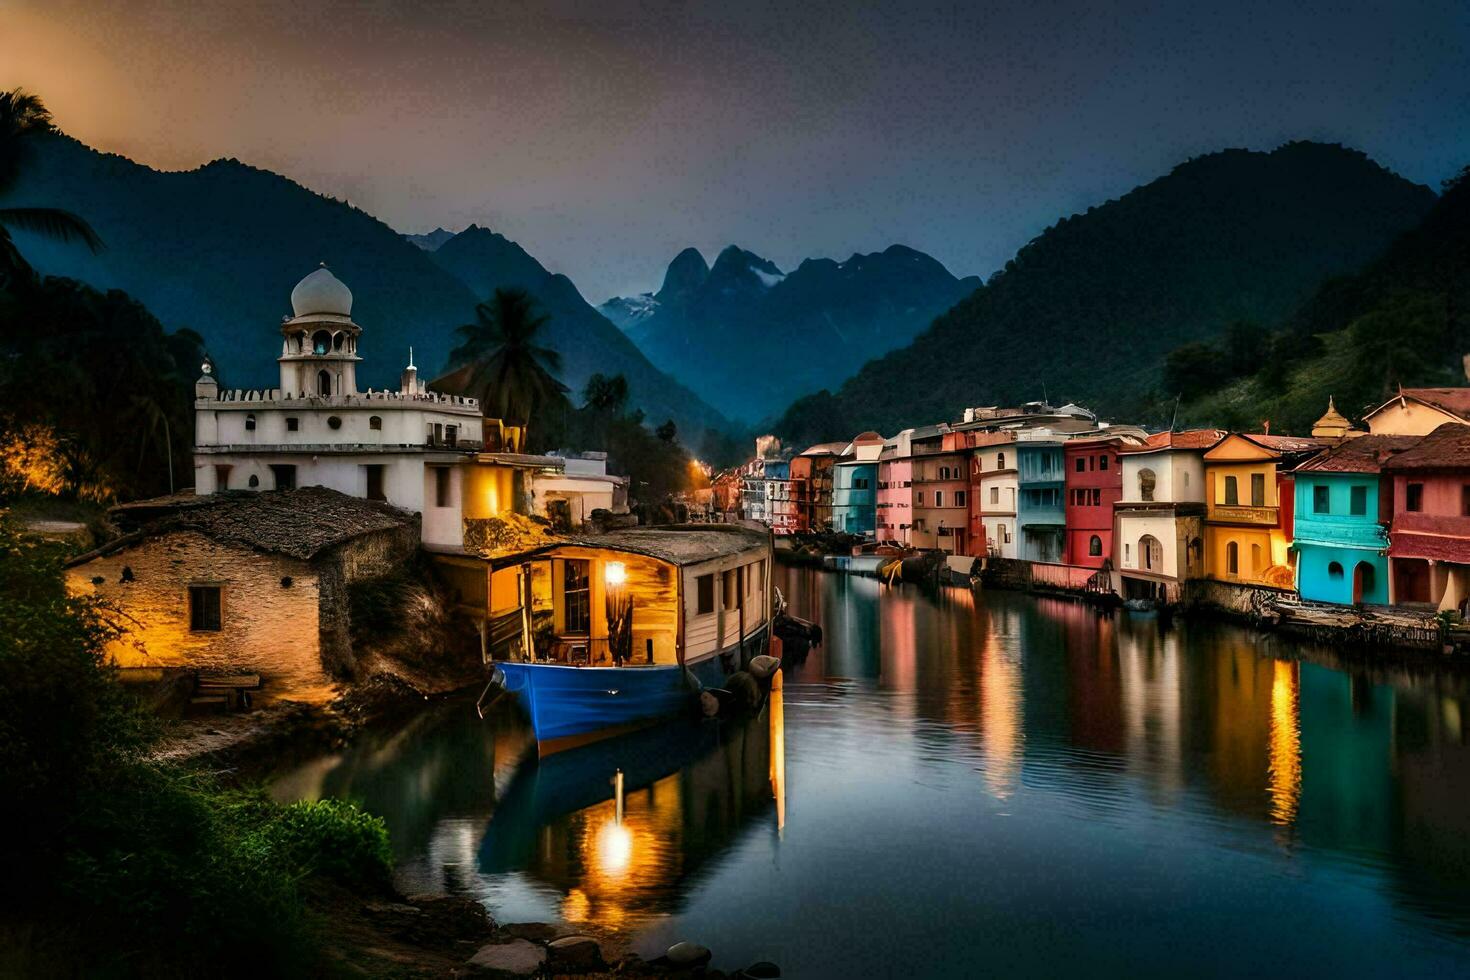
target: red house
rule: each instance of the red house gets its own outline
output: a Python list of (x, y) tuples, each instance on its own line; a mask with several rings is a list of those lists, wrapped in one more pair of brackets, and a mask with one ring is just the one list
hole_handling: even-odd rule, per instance
[(1113, 530), (1114, 504), (1122, 497), (1122, 472), (1119, 460), (1119, 450), (1124, 443), (1120, 438), (1072, 440), (1064, 444), (1065, 485), (1065, 534), (1062, 561), (1067, 564), (1098, 568), (1113, 554)]
[(1385, 463), (1382, 471), (1393, 478), (1394, 514), (1389, 535), (1391, 603), (1426, 603), (1443, 610), (1459, 609), (1462, 613), (1470, 612), (1470, 425), (1446, 422), (1413, 446)]

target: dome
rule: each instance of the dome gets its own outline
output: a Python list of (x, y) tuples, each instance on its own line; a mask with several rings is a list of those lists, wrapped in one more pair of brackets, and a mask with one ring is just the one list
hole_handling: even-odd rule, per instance
[(347, 317), (351, 314), (352, 292), (323, 265), (302, 279), (291, 292), (291, 301), (295, 316), (305, 316), (311, 314), (329, 314)]

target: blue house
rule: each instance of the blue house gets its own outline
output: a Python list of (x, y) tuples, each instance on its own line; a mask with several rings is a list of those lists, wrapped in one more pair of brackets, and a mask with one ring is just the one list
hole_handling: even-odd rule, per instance
[(878, 462), (884, 443), (883, 437), (875, 432), (865, 432), (857, 437), (833, 468), (833, 531), (873, 538), (876, 528), (877, 480)]
[(1032, 441), (1017, 441), (1018, 492), (1016, 521), (1020, 546), (1018, 557), (1031, 561), (1058, 562), (1062, 560), (1065, 529), (1064, 483), (1065, 474), (1063, 449), (1060, 440)]
[(1294, 537), (1291, 548), (1296, 554), (1297, 588), (1303, 599), (1347, 605), (1351, 604), (1388, 604), (1388, 527), (1392, 517), (1392, 492), (1383, 488), (1382, 465), (1396, 453), (1412, 447), (1420, 437), (1365, 435), (1347, 440), (1295, 468)]

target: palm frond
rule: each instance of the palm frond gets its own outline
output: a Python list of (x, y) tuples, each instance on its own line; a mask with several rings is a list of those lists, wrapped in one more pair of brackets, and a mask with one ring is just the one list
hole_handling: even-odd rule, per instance
[(64, 242), (81, 241), (94, 254), (103, 250), (105, 246), (102, 240), (84, 219), (68, 211), (52, 208), (21, 207), (17, 208), (0, 208), (0, 225), (9, 229), (25, 231)]

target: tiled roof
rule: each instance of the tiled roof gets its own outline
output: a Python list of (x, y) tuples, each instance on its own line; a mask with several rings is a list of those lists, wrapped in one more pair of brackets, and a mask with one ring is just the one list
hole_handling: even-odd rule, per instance
[(68, 564), (78, 564), (138, 541), (178, 531), (195, 531), (215, 540), (307, 560), (326, 549), (363, 534), (403, 527), (415, 521), (415, 516), (384, 503), (365, 500), (322, 487), (311, 486), (290, 490), (260, 491), (232, 491), (199, 496), (181, 494), (123, 505), (112, 510), (113, 521), (130, 533), (90, 553), (75, 558)]
[(1349, 439), (1310, 459), (1297, 467), (1298, 471), (1353, 473), (1379, 473), (1383, 468), (1385, 463), (1399, 454), (1414, 447), (1423, 437), (1415, 436), (1366, 435)]
[(1328, 444), (1324, 440), (1311, 438), (1250, 433), (1243, 433), (1242, 436), (1266, 448), (1283, 453), (1296, 453), (1305, 452), (1321, 448)]
[(845, 450), (849, 443), (845, 442), (829, 442), (812, 445), (805, 450), (799, 455), (808, 456), (831, 455), (841, 455)]
[(768, 546), (770, 532), (736, 524), (697, 524), (630, 528), (597, 535), (574, 536), (555, 543), (601, 548), (650, 556), (678, 565), (689, 565)]
[(1151, 452), (1163, 449), (1194, 450), (1204, 450), (1215, 444), (1227, 434), (1225, 430), (1217, 429), (1196, 429), (1192, 430), (1158, 432), (1148, 436), (1146, 445), (1138, 447), (1126, 448), (1122, 452)]
[(1454, 470), (1470, 470), (1470, 425), (1458, 423), (1445, 423), (1418, 441), (1417, 445), (1397, 455), (1384, 466), (1385, 471), (1396, 472), (1452, 469)]
[(1421, 402), (1463, 419), (1470, 421), (1470, 387), (1438, 387), (1436, 388), (1405, 388), (1399, 393), (1369, 413), (1369, 417), (1388, 407), (1403, 397)]

